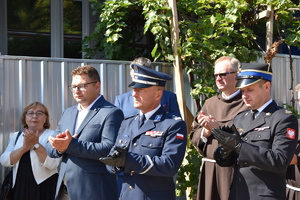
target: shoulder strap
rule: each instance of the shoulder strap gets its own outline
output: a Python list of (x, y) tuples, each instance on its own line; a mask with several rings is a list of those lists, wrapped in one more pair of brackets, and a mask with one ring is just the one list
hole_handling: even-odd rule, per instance
[(15, 141), (15, 145), (17, 141), (22, 132), (23, 131), (19, 131)]

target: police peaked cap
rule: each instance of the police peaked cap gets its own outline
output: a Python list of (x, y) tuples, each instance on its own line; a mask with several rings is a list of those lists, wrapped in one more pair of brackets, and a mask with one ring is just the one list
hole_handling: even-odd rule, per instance
[(242, 63), (241, 66), (241, 70), (238, 74), (236, 78), (237, 80), (236, 86), (237, 88), (241, 88), (246, 87), (255, 83), (261, 80), (266, 80), (271, 82), (272, 80), (272, 72), (271, 65), (269, 64), (249, 63)]
[(128, 87), (135, 88), (145, 88), (153, 86), (165, 86), (167, 80), (172, 80), (172, 77), (164, 73), (156, 71), (138, 64), (131, 64), (132, 65), (130, 67), (134, 70), (133, 81), (132, 83), (128, 85)]

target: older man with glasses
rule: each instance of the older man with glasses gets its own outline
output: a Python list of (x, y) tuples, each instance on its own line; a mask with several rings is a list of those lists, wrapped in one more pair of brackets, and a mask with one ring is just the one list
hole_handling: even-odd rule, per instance
[(229, 195), (229, 190), (233, 174), (233, 167), (222, 167), (218, 166), (213, 158), (213, 154), (219, 143), (211, 134), (211, 130), (218, 127), (231, 124), (234, 116), (247, 108), (242, 99), (242, 92), (235, 87), (236, 82), (236, 78), (240, 63), (237, 59), (228, 56), (224, 56), (216, 60), (214, 67), (214, 75), (216, 86), (220, 90), (220, 94), (207, 99), (201, 110), (197, 114), (193, 123), (193, 129), (190, 136), (194, 145), (203, 156), (199, 179), (197, 199), (200, 200), (227, 200)]

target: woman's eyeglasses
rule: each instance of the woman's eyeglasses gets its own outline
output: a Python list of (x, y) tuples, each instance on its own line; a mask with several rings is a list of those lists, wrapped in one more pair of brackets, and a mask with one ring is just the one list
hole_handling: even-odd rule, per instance
[(42, 111), (32, 112), (34, 111), (29, 111), (25, 114), (29, 117), (33, 117), (35, 114), (37, 117), (41, 117), (45, 115), (46, 114)]

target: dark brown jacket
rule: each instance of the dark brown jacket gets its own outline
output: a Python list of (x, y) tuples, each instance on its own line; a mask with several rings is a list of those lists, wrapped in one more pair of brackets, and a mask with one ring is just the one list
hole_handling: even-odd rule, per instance
[[(233, 171), (233, 167), (220, 167), (215, 163), (207, 161), (203, 161), (202, 167), (199, 178), (197, 200), (228, 200), (229, 193), (229, 189), (232, 181)], [(222, 99), (221, 95), (217, 95), (207, 99), (203, 106), (202, 111), (207, 115), (211, 115), (215, 117), (221, 126), (224, 125), (230, 125), (235, 115), (240, 112), (247, 108), (242, 99), (242, 94), (241, 92), (231, 99), (227, 100)], [(207, 143), (203, 143), (200, 138), (202, 127), (197, 123), (197, 115), (192, 125), (192, 131), (190, 135), (192, 142), (197, 148), (200, 153), (206, 158), (213, 159), (213, 155), (215, 150), (218, 146), (218, 141), (211, 135), (208, 139)]]

